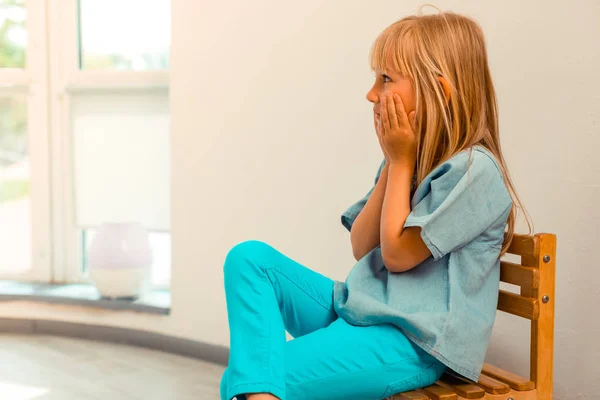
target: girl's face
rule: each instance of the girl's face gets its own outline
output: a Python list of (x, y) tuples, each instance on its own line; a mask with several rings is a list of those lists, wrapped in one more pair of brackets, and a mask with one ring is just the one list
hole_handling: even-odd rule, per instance
[(374, 118), (376, 125), (379, 121), (380, 115), (381, 97), (387, 92), (397, 93), (401, 97), (407, 115), (414, 111), (416, 106), (416, 97), (415, 90), (409, 78), (391, 70), (383, 71), (377, 70), (375, 82), (373, 86), (367, 94), (367, 100), (373, 103)]

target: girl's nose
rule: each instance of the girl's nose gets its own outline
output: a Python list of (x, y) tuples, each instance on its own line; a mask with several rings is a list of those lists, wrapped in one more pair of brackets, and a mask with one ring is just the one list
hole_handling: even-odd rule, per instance
[(368, 92), (366, 97), (368, 101), (374, 103), (378, 103), (379, 101), (379, 97), (377, 94), (373, 89), (372, 89)]

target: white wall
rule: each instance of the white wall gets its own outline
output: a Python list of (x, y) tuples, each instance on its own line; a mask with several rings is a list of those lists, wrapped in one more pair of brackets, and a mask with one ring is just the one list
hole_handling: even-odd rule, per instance
[[(368, 191), (381, 158), (372, 125), (370, 106), (364, 97), (373, 80), (367, 62), (369, 46), (383, 28), (405, 14), (415, 13), (420, 2), (381, 0), (377, 2), (308, 0), (296, 2), (270, 0), (211, 2), (174, 0), (171, 76), (172, 166), (173, 307), (171, 316), (163, 317), (24, 303), (0, 305), (0, 316), (27, 316), (140, 328), (228, 346), (229, 339), (221, 270), (227, 251), (240, 240), (255, 239), (266, 241), (299, 262), (334, 279), (343, 280), (353, 264), (349, 235), (338, 220), (342, 211)], [(600, 194), (600, 163), (594, 155), (600, 145), (598, 122), (600, 98), (598, 41), (600, 37), (600, 4), (597, 0), (488, 2), (459, 0), (435, 3), (442, 8), (473, 15), (481, 24), (488, 38), (490, 62), (499, 97), (503, 146), (517, 187), (534, 220), (536, 231), (558, 233), (558, 258), (556, 324), (555, 397), (559, 399), (593, 399), (600, 393), (595, 361), (600, 357), (596, 336), (600, 321), (593, 308), (600, 293), (597, 260)], [(490, 361), (527, 375), (528, 334), (526, 322), (499, 315), (489, 353)]]

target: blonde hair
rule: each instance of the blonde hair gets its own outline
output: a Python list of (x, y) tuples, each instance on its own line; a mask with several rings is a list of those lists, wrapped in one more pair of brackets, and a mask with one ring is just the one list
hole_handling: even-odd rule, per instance
[[(421, 182), (435, 167), (458, 153), (475, 145), (482, 145), (496, 157), (513, 203), (508, 219), (501, 255), (505, 253), (512, 241), (518, 209), (522, 209), (531, 234), (532, 226), (529, 216), (516, 193), (502, 154), (499, 133), (496, 95), (488, 64), (487, 54), (483, 32), (479, 25), (470, 18), (450, 12), (441, 12), (437, 14), (409, 16), (395, 22), (384, 30), (375, 41), (371, 50), (370, 61), (372, 70), (386, 71), (390, 68), (410, 78), (416, 91), (415, 130), (417, 137), (417, 184)], [(438, 77), (443, 77), (449, 84), (450, 96), (448, 101)]]

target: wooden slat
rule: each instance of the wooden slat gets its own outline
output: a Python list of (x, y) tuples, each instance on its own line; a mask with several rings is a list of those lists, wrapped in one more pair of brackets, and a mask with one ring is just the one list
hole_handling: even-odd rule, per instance
[(514, 234), (512, 241), (510, 247), (509, 245), (508, 253), (519, 255), (522, 257), (522, 264), (526, 266), (536, 266), (535, 262), (536, 262), (539, 256), (539, 238), (535, 236)]
[(495, 395), (504, 394), (508, 393), (510, 391), (510, 387), (508, 384), (504, 383), (484, 374), (481, 374), (477, 384), (484, 389), (487, 393)]
[(504, 282), (520, 286), (529, 290), (538, 288), (540, 283), (540, 272), (537, 268), (529, 267), (525, 267), (518, 264), (502, 261), (501, 264), (501, 269), (500, 280)]
[(485, 396), (485, 390), (473, 383), (456, 376), (445, 374), (441, 377), (441, 383), (437, 384), (443, 385), (449, 388), (455, 392), (460, 396), (467, 399), (476, 399), (481, 398)]
[[(536, 234), (540, 244), (540, 249), (538, 262), (540, 273), (540, 288), (532, 290), (531, 295), (538, 300), (540, 307), (539, 318), (531, 323), (530, 359), (531, 366), (530, 377), (535, 383), (539, 400), (551, 400), (553, 396), (553, 366), (554, 344), (554, 322), (556, 251), (556, 234)], [(543, 300), (544, 296), (548, 296), (548, 300), (545, 304)], [(549, 257), (544, 261), (545, 256)]]
[(456, 400), (458, 397), (456, 393), (449, 389), (439, 385), (435, 384), (429, 386), (422, 389), (425, 394), (434, 400)]
[(533, 390), (535, 387), (535, 383), (525, 378), (492, 365), (491, 364), (485, 363), (483, 367), (483, 374), (490, 376), (507, 384), (513, 389), (518, 391), (522, 391)]
[(424, 394), (420, 392), (414, 391), (410, 391), (412, 392), (406, 392), (391, 396), (391, 400), (429, 400), (429, 397)]
[(514, 315), (533, 320), (537, 319), (539, 315), (539, 302), (535, 299), (521, 296), (504, 290), (499, 291), (498, 305), (497, 309)]

